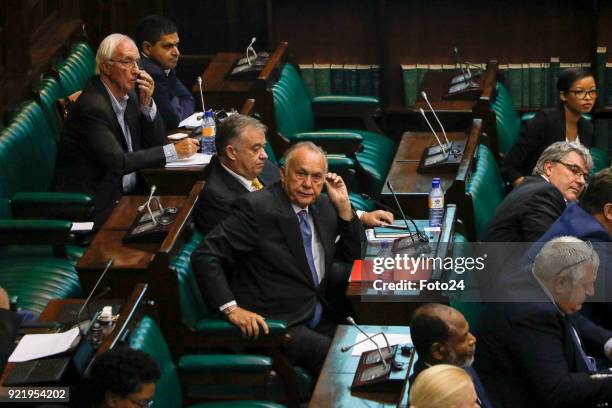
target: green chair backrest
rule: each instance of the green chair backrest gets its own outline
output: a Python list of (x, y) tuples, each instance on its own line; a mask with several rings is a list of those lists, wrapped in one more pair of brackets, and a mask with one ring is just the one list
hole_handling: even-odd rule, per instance
[(25, 103), (13, 119), (9, 126), (0, 133), (0, 181), (0, 218), (10, 218), (10, 209), (9, 200), (18, 192), (34, 192), (47, 191), (50, 185), (54, 170), (57, 149), (53, 133), (40, 106), (34, 100)]
[(304, 85), (300, 76), (295, 67), (290, 64), (285, 64), (282, 70), (278, 82), (273, 85), (272, 89), (277, 127), (284, 136), (290, 139), (294, 134), (302, 132), (308, 132), (314, 130), (314, 118), (311, 105), (311, 99)]
[(476, 169), (468, 181), (466, 193), (472, 196), (473, 207), (476, 233), (477, 239), (482, 240), (486, 227), (493, 216), (498, 205), (503, 201), (505, 194), (505, 185), (493, 153), (485, 146), (480, 144), (479, 148)]
[(512, 98), (504, 86), (499, 81), (496, 85), (497, 95), (495, 100), (492, 105), (492, 109), (496, 115), (497, 130), (499, 151), (503, 154), (508, 154), (512, 146), (519, 136), (520, 130), (520, 118), (516, 109), (513, 103)]
[(182, 400), (181, 387), (176, 368), (164, 337), (156, 323), (150, 317), (145, 316), (132, 332), (129, 341), (129, 347), (140, 350), (146, 353), (150, 356), (159, 364), (161, 372), (161, 376), (156, 385), (156, 391), (154, 397), (154, 406), (161, 407), (182, 407)]
[(601, 149), (594, 147), (589, 148), (593, 161), (593, 168), (590, 174), (594, 174), (601, 170), (602, 170), (610, 166), (610, 159), (605, 151)]
[(59, 141), (61, 127), (56, 106), (57, 100), (63, 97), (59, 83), (54, 78), (47, 78), (42, 81), (40, 92), (40, 98), (41, 106), (46, 117), (53, 134), (55, 141)]

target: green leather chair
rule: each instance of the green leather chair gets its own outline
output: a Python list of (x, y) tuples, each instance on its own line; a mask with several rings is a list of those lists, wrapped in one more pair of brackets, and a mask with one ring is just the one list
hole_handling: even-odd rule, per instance
[(89, 45), (83, 42), (78, 42), (73, 48), (68, 57), (57, 66), (59, 77), (59, 82), (62, 89), (63, 97), (83, 89), (87, 82), (95, 72), (95, 56)]
[(377, 99), (372, 97), (344, 97), (322, 96), (311, 99), (296, 68), (290, 64), (285, 64), (281, 72), (280, 78), (272, 87), (277, 128), (282, 135), (291, 141), (310, 140), (325, 147), (325, 143), (332, 141), (350, 146), (363, 145), (363, 151), (351, 154), (350, 158), (355, 160), (355, 168), (370, 178), (369, 182), (363, 180), (364, 190), (377, 196), (381, 191), (395, 153), (396, 147), (394, 142), (389, 138), (381, 134), (361, 129), (331, 129), (315, 130), (315, 119), (312, 106), (339, 103), (349, 101), (357, 105), (368, 105), (377, 104)]
[(507, 155), (510, 151), (513, 145), (518, 138), (520, 131), (520, 119), (517, 111), (515, 107), (511, 96), (503, 85), (499, 81), (496, 85), (497, 95), (494, 102), (491, 107), (496, 115), (496, 124), (499, 150), (501, 155)]
[(590, 175), (592, 175), (610, 166), (611, 165), (610, 158), (604, 150), (594, 147), (589, 148), (593, 161), (593, 168)]
[[(146, 315), (132, 332), (129, 341), (129, 347), (144, 351), (157, 361), (161, 370), (161, 376), (156, 385), (156, 391), (154, 397), (154, 406), (165, 407), (183, 407), (183, 394), (178, 372), (192, 374), (206, 374), (225, 375), (225, 378), (230, 380), (225, 386), (227, 390), (227, 395), (231, 395), (233, 391), (237, 392), (239, 387), (231, 381), (232, 374), (237, 377), (246, 373), (264, 373), (270, 371), (272, 367), (271, 359), (267, 357), (244, 355), (207, 355), (203, 354), (182, 356), (178, 361), (178, 370), (172, 359), (170, 352), (162, 334), (154, 321)], [(273, 402), (261, 401), (228, 401), (226, 402), (214, 402), (193, 404), (188, 406), (194, 408), (214, 407), (257, 408), (279, 408), (284, 406)], [(198, 384), (204, 388), (208, 385), (216, 386), (212, 383), (206, 384)]]
[(479, 145), (478, 156), (475, 170), (468, 182), (466, 190), (467, 200), (471, 205), (474, 224), (474, 231), (476, 239), (482, 240), (487, 226), (494, 214), (497, 207), (504, 199), (506, 192), (505, 185), (496, 161), (494, 156), (490, 150), (484, 145)]
[(59, 141), (62, 126), (60, 120), (59, 114), (56, 105), (58, 99), (65, 97), (62, 93), (62, 89), (59, 83), (53, 78), (45, 78), (42, 82), (38, 96), (40, 104), (50, 128), (51, 132), (56, 142)]

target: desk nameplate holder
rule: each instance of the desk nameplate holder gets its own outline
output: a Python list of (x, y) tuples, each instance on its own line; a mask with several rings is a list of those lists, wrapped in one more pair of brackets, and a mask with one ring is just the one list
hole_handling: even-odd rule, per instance
[[(149, 212), (146, 207), (140, 211), (124, 237), (122, 242), (129, 243), (161, 243), (165, 238), (173, 222), (175, 221), (178, 211), (177, 207), (169, 207)], [(156, 219), (152, 220), (152, 215)]]
[[(411, 356), (412, 347), (394, 345), (386, 347), (380, 349), (381, 353), (387, 365), (382, 364), (380, 355), (376, 349), (362, 353), (355, 374), (351, 387), (351, 391), (377, 392), (384, 391), (400, 391), (407, 377), (407, 371), (410, 365), (409, 361), (402, 361)], [(408, 352), (408, 356), (404, 355)]]
[(466, 145), (466, 141), (452, 141), (449, 146), (445, 144), (446, 153), (445, 155), (440, 145), (432, 145), (424, 149), (417, 169), (417, 173), (434, 173), (453, 172), (457, 170), (462, 160)]

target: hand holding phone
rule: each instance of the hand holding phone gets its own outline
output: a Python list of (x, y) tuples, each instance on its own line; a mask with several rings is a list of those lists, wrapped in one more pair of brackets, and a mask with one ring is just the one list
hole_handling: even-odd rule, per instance
[(138, 70), (138, 77), (136, 81), (137, 86), (141, 105), (145, 107), (150, 107), (152, 103), (152, 97), (154, 90), (154, 81), (150, 75), (144, 70)]

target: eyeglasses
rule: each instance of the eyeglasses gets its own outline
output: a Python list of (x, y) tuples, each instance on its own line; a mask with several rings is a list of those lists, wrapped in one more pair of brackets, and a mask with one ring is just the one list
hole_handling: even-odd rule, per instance
[(588, 262), (592, 262), (594, 258), (594, 249), (591, 242), (589, 241), (585, 241), (590, 250), (589, 256), (572, 263), (571, 264), (566, 266), (559, 270), (559, 271), (556, 276), (559, 276), (568, 269), (573, 268), (583, 263)]
[(572, 172), (577, 178), (583, 177), (583, 178), (586, 184), (590, 181), (590, 177), (588, 173), (589, 172), (584, 171), (580, 166), (574, 164), (566, 163), (560, 160), (558, 160), (553, 162), (558, 163), (562, 165)]
[(587, 97), (588, 96), (592, 98), (596, 98), (598, 95), (598, 91), (597, 89), (593, 89), (591, 90), (569, 90), (568, 92), (572, 93), (579, 99), (586, 99)]
[(137, 406), (141, 408), (145, 408), (152, 407), (154, 402), (154, 400), (137, 400), (129, 398), (127, 398), (130, 402)]
[(312, 181), (317, 184), (323, 182), (325, 175), (320, 173), (313, 173), (311, 174), (307, 172), (299, 170), (301, 171), (295, 171), (295, 176), (299, 181), (303, 181), (309, 177), (311, 177)]
[(119, 60), (111, 59), (110, 61), (119, 63), (120, 64), (124, 67), (126, 68), (130, 68), (134, 67), (139, 68), (140, 64), (140, 59), (134, 60), (135, 59), (131, 59)]

